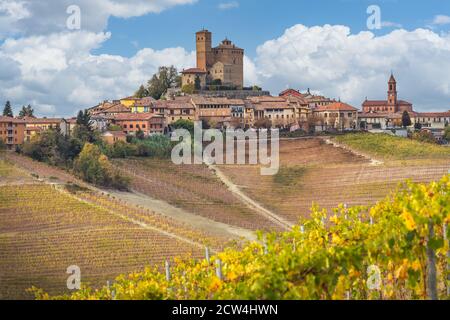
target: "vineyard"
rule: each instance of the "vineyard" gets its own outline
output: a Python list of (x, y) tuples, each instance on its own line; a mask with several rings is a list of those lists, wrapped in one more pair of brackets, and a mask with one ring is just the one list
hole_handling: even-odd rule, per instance
[[(41, 287), (57, 295), (66, 292), (67, 268), (72, 265), (80, 266), (84, 282), (98, 285), (112, 279), (120, 273), (142, 270), (146, 265), (154, 265), (172, 257), (181, 256), (199, 257), (204, 251), (205, 246), (211, 247), (211, 252), (221, 249), (228, 240), (207, 235), (175, 221), (145, 209), (131, 206), (111, 197), (73, 185), (49, 185), (33, 180), (22, 171), (2, 160), (0, 170), (0, 180), (1, 184), (7, 178), (21, 184), (0, 185), (0, 269), (1, 279), (0, 298), (29, 298), (33, 296), (25, 291), (32, 286)], [(27, 180), (34, 183), (22, 183)]]
[(339, 300), (370, 299), (450, 299), (449, 277), (450, 273), (449, 231), (447, 227), (450, 220), (450, 175), (446, 175), (438, 182), (423, 184), (405, 183), (398, 191), (372, 207), (356, 207), (346, 208), (341, 205), (330, 212), (314, 207), (310, 218), (288, 232), (260, 235), (260, 240), (250, 243), (241, 250), (228, 249), (208, 259), (175, 259), (172, 264), (166, 264), (166, 272), (159, 272), (157, 268), (148, 268), (143, 272), (119, 276), (112, 285), (96, 289), (85, 286), (81, 290), (66, 296), (50, 296), (41, 289), (34, 289), (37, 299), (250, 299), (254, 300), (275, 299), (335, 299)]
[(175, 165), (170, 160), (148, 159), (128, 159), (115, 161), (115, 164), (128, 175), (133, 178), (132, 189), (156, 199), (162, 200), (193, 213), (223, 223), (253, 230), (272, 230), (277, 229), (271, 221), (262, 217), (237, 199), (205, 165)]
[(281, 141), (280, 146), (280, 169), (278, 174), (274, 176), (261, 176), (259, 166), (238, 166), (226, 165), (220, 166), (221, 171), (227, 175), (243, 192), (260, 203), (265, 207), (295, 223), (301, 218), (309, 217), (309, 210), (314, 203), (329, 210), (341, 203), (351, 206), (358, 205), (370, 205), (382, 199), (397, 187), (399, 183), (407, 179), (417, 182), (427, 182), (439, 179), (450, 170), (450, 157), (439, 159), (408, 159), (392, 161), (388, 161), (381, 165), (373, 166), (370, 160), (354, 154), (348, 150), (337, 148), (325, 143), (322, 139), (295, 140)]

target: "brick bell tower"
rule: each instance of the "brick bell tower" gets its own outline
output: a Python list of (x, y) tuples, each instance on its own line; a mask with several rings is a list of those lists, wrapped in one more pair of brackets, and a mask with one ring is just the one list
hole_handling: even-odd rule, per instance
[(392, 73), (388, 83), (388, 106), (389, 112), (397, 112), (398, 110), (397, 101), (397, 89), (396, 85), (397, 85), (396, 81)]
[(204, 29), (196, 33), (196, 44), (197, 64), (197, 68), (207, 71), (211, 67), (212, 61), (212, 34), (208, 30)]

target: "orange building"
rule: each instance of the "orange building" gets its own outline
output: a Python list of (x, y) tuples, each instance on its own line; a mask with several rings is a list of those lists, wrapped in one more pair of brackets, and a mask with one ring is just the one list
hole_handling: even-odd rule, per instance
[(154, 134), (159, 134), (164, 133), (165, 127), (165, 120), (164, 116), (150, 113), (131, 113), (127, 114), (119, 114), (115, 116), (111, 119), (113, 123), (120, 126), (125, 134), (135, 134), (140, 131), (141, 131), (147, 136)]
[(8, 150), (14, 150), (16, 146), (23, 144), (25, 137), (25, 132), (26, 124), (24, 120), (14, 118), (10, 117), (6, 117), (0, 116), (0, 138), (6, 145)]

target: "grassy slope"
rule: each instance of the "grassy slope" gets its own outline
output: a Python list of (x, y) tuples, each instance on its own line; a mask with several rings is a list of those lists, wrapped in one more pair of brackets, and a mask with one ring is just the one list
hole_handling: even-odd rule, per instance
[(398, 160), (411, 159), (421, 159), (425, 158), (429, 159), (448, 158), (450, 159), (450, 148), (433, 144), (420, 142), (414, 140), (383, 134), (358, 133), (334, 137), (336, 141), (347, 145), (350, 147), (377, 157), (382, 157), (386, 159)]

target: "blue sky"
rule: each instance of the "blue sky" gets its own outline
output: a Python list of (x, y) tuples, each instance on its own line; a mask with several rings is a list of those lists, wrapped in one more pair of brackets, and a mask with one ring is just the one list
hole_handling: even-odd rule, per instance
[[(132, 56), (140, 49), (147, 47), (158, 49), (181, 46), (189, 50), (195, 50), (194, 33), (204, 27), (214, 32), (214, 44), (218, 42), (227, 36), (246, 50), (246, 54), (253, 58), (256, 53), (257, 46), (270, 39), (278, 37), (288, 28), (296, 24), (311, 26), (328, 24), (349, 26), (353, 34), (367, 29), (366, 23), (368, 16), (366, 12), (369, 5), (375, 4), (381, 6), (382, 20), (396, 23), (408, 30), (429, 26), (436, 15), (446, 13), (450, 15), (450, 1), (442, 0), (417, 1), (399, 0), (386, 0), (382, 1), (366, 0), (284, 0), (280, 1), (266, 0), (248, 0), (232, 1), (210, 0), (200, 0), (195, 4), (176, 7), (158, 14), (150, 14), (143, 16), (126, 19), (111, 17), (108, 24), (108, 30), (112, 32), (112, 37), (96, 52)], [(375, 30), (374, 34), (381, 35), (392, 31), (393, 27), (387, 27), (380, 30)], [(228, 4), (233, 3), (239, 4), (228, 9), (219, 9), (220, 4)], [(438, 30), (449, 30), (450, 25), (434, 26)]]
[[(23, 105), (32, 104), (40, 115), (53, 116), (67, 116), (105, 100), (111, 100), (131, 95), (163, 65), (173, 65), (179, 69), (195, 66), (195, 32), (204, 27), (212, 32), (215, 46), (226, 37), (245, 50), (244, 69), (245, 85), (258, 85), (275, 95), (289, 87), (303, 91), (309, 88), (315, 93), (342, 100), (358, 108), (365, 99), (386, 99), (387, 81), (392, 69), (397, 79), (400, 98), (412, 102), (417, 111), (450, 110), (450, 0), (411, 1), (403, 0), (279, 0), (67, 0), (0, 0), (0, 104), (9, 99), (17, 111)], [(382, 28), (378, 30), (367, 30), (367, 10), (370, 5), (378, 5), (381, 11)], [(80, 29), (69, 29), (66, 23), (71, 14), (66, 12), (73, 4), (79, 8), (81, 20)]]

